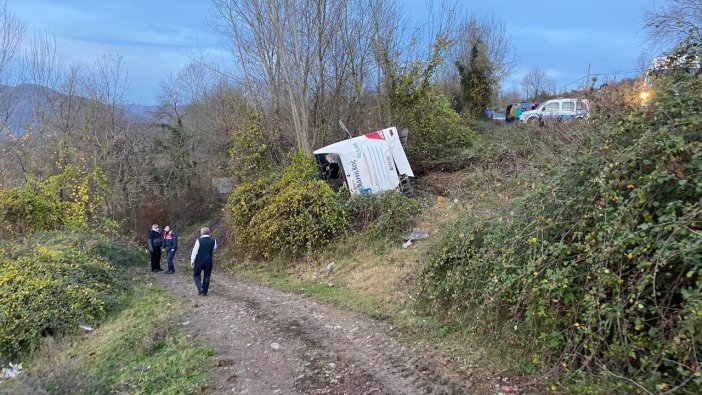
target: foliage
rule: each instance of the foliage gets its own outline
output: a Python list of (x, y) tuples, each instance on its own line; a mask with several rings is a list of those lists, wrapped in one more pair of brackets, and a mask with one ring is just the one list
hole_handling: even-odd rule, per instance
[(392, 121), (401, 128), (406, 127), (410, 131), (409, 142), (405, 149), (409, 160), (415, 172), (420, 172), (444, 165), (459, 164), (465, 157), (465, 151), (474, 141), (474, 133), (462, 123), (459, 114), (451, 108), (450, 102), (442, 92), (439, 86), (430, 82), (437, 68), (441, 63), (441, 54), (447, 43), (443, 40), (438, 40), (431, 58), (428, 62), (414, 62), (403, 70), (389, 73), (389, 100), (392, 111)]
[(647, 107), (630, 108), (622, 117), (598, 118), (592, 128), (589, 154), (554, 169), (553, 176), (535, 184), (535, 193), (518, 201), (512, 208), (485, 222), (466, 216), (437, 238), (430, 262), (423, 275), (423, 294), (429, 305), (440, 308), (451, 317), (465, 317), (468, 311), (485, 329), (518, 334), (524, 345), (543, 351), (533, 360), (549, 370), (613, 372), (611, 377), (624, 376), (634, 381), (619, 381), (613, 392), (632, 392), (642, 386), (648, 391), (699, 393), (702, 389), (701, 355), (702, 301), (702, 240), (699, 213), (702, 209), (702, 140), (699, 127), (702, 117), (695, 109), (702, 105), (702, 78), (684, 73), (667, 76), (657, 87), (655, 100)]
[(196, 167), (193, 150), (193, 137), (188, 135), (184, 127), (182, 117), (176, 115), (175, 120), (175, 124), (161, 123), (160, 127), (164, 134), (164, 139), (159, 141), (161, 150), (167, 167), (161, 170), (160, 178), (162, 178), (178, 195), (182, 195), (195, 187)]
[(474, 117), (478, 117), (483, 109), (489, 107), (493, 94), (493, 87), (495, 84), (493, 66), (486, 52), (485, 45), (478, 39), (472, 44), (471, 53), (468, 65), (464, 65), (458, 61), (455, 62), (460, 78), (461, 91), (460, 95), (454, 98), (454, 109), (460, 113), (464, 111)]
[(43, 336), (75, 332), (79, 323), (94, 324), (103, 319), (108, 311), (115, 303), (115, 295), (125, 285), (124, 278), (116, 264), (135, 263), (141, 260), (133, 248), (112, 246), (116, 241), (95, 234), (51, 232), (34, 234), (12, 244), (7, 242), (0, 245), (0, 303), (3, 307), (0, 311), (0, 362), (19, 356), (35, 348)]
[(246, 180), (265, 174), (271, 170), (272, 157), (269, 142), (263, 131), (262, 115), (245, 107), (242, 110), (242, 115), (231, 121), (230, 132), (232, 140), (232, 146), (229, 152), (230, 156), (233, 160), (233, 170), (235, 175), (235, 179), (239, 181)]
[(235, 231), (236, 243), (247, 253), (253, 256), (268, 258), (278, 254), (300, 256), (324, 245), (346, 229), (346, 219), (337, 194), (325, 183), (318, 179), (316, 167), (312, 159), (301, 154), (294, 154), (290, 164), (277, 173), (240, 184), (230, 196), (226, 211)]
[(409, 198), (398, 192), (388, 192), (380, 194), (361, 194), (350, 197), (344, 207), (352, 229), (357, 232), (363, 231), (366, 236), (373, 240), (390, 238), (397, 236), (399, 232), (407, 232), (421, 211), (421, 204), (415, 199)]
[(55, 229), (66, 227), (73, 229), (90, 225), (99, 225), (99, 210), (102, 202), (107, 193), (106, 178), (103, 172), (98, 168), (87, 171), (81, 165), (68, 164), (58, 173), (40, 182), (30, 178), (20, 187), (0, 189), (0, 227), (6, 235), (20, 235), (38, 231)]
[(164, 291), (143, 287), (138, 287), (122, 296), (121, 311), (102, 325), (99, 330), (67, 347), (60, 343), (49, 347), (53, 343), (47, 343), (39, 357), (31, 362), (29, 367), (22, 375), (7, 383), (3, 389), (11, 393), (70, 393), (89, 394), (123, 392), (127, 387), (131, 393), (168, 394), (189, 394), (200, 393), (214, 366), (211, 362), (212, 350), (195, 341), (180, 330), (182, 321), (178, 319), (184, 311), (183, 303), (173, 299)]

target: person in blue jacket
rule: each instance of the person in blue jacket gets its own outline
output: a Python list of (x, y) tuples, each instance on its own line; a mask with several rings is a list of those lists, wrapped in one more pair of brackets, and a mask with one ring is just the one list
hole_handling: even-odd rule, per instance
[(175, 230), (171, 229), (167, 224), (164, 228), (163, 241), (163, 247), (166, 253), (166, 258), (168, 269), (165, 273), (167, 274), (171, 274), (175, 273), (174, 265), (173, 261), (178, 247), (177, 239), (177, 235)]

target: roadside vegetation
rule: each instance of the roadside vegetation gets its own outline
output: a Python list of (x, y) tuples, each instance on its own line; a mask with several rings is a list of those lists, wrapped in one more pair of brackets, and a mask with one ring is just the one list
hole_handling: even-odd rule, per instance
[[(455, 173), (426, 173), (417, 188), (427, 208), (412, 221), (399, 224), (407, 235), (416, 222), (434, 231), (430, 239), (403, 251), (397, 239), (380, 250), (356, 239), (364, 233), (344, 235), (319, 253), (308, 255), (307, 264), (275, 266), (243, 265), (238, 270), (289, 290), (303, 292), (365, 312), (403, 329), (410, 342), (422, 342), (439, 334), (438, 353), (486, 363), (473, 371), (488, 381), (491, 374), (505, 374), (538, 391), (574, 393), (698, 393), (702, 387), (700, 367), (700, 326), (702, 241), (699, 216), (702, 193), (702, 149), (696, 112), (702, 93), (698, 76), (682, 69), (657, 79), (654, 100), (643, 107), (631, 98), (635, 94), (626, 84), (594, 99), (600, 107), (588, 124), (558, 124), (543, 128), (475, 121), (471, 124), (478, 134), (467, 167)], [(490, 358), (469, 346), (492, 348)]]
[[(93, 68), (59, 68), (49, 38), (36, 37), (45, 48), (28, 55), (27, 74), (36, 80), (16, 82), (52, 85), (41, 95), (51, 109), (21, 130), (0, 129), (0, 364), (26, 361), (26, 376), (3, 384), (13, 391), (191, 393), (204, 390), (211, 350), (189, 337), (179, 320), (186, 307), (134, 279), (135, 267), (146, 264), (137, 247), (119, 234), (141, 238), (150, 223), (165, 221), (182, 229), (220, 212), (227, 226), (225, 266), (290, 291), (301, 292), (346, 306), (388, 322), (408, 344), (459, 366), (478, 389), (493, 390), (498, 376), (535, 392), (682, 394), (702, 394), (702, 267), (702, 145), (702, 82), (699, 69), (701, 20), (674, 20), (680, 9), (699, 0), (670, 0), (675, 7), (654, 16), (653, 31), (658, 38), (673, 27), (677, 52), (655, 80), (651, 102), (635, 101), (634, 81), (612, 84), (605, 90), (570, 91), (591, 101), (591, 119), (578, 123), (554, 123), (542, 128), (479, 119), (489, 104), (551, 97), (553, 83), (541, 69), (532, 69), (523, 82), (527, 99), (518, 92), (497, 97), (500, 82), (516, 68), (516, 57), (502, 21), (465, 16), (457, 20), (452, 10), (442, 10), (425, 30), (404, 38), (408, 21), (399, 8), (402, 2), (349, 0), (327, 10), (310, 1), (288, 2), (277, 13), (259, 12), (271, 6), (266, 0), (211, 1), (222, 31), (244, 73), (236, 85), (199, 60), (163, 82), (159, 106), (143, 118), (127, 114), (125, 99), (113, 95), (127, 89), (121, 58), (108, 56), (98, 60)], [(340, 119), (357, 135), (389, 126), (410, 129), (405, 151), (417, 176), (414, 199), (395, 193), (353, 196), (320, 180), (312, 150), (338, 140)], [(11, 33), (0, 37), (0, 48), (18, 61), (25, 26), (4, 4), (0, 16)], [(400, 248), (415, 226), (428, 232), (428, 238)], [(233, 192), (212, 193), (213, 179), (233, 186)], [(9, 114), (13, 103), (0, 102), (0, 109)], [(297, 43), (300, 29), (312, 33)], [(81, 325), (95, 329), (79, 336)]]
[(172, 300), (163, 292), (148, 288), (136, 278), (147, 264), (141, 248), (128, 239), (109, 229), (117, 228), (115, 222), (101, 214), (100, 208), (107, 192), (105, 179), (99, 171), (85, 172), (80, 165), (68, 164), (53, 176), (41, 181), (28, 178), (22, 186), (0, 188), (0, 228), (4, 230), (0, 243), (0, 367), (22, 364), (22, 373), (0, 384), (0, 393), (81, 393), (88, 394), (118, 392), (141, 393), (201, 393), (211, 366), (211, 350), (181, 330), (181, 313), (186, 309), (181, 302)]
[(0, 386), (0, 392), (17, 393), (74, 393), (85, 394), (108, 393), (190, 394), (207, 391), (208, 378), (213, 369), (212, 350), (191, 335), (184, 332), (182, 318), (187, 307), (181, 300), (174, 300), (164, 291), (153, 289), (143, 283), (119, 297), (119, 308), (93, 332), (82, 336), (79, 340), (46, 338), (35, 357), (25, 364), (22, 374)]

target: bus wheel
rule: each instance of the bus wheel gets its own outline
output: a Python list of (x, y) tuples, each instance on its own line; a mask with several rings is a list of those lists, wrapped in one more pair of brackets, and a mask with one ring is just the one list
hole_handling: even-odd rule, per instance
[(414, 194), (413, 188), (411, 184), (411, 180), (409, 178), (405, 177), (401, 180), (400, 184), (400, 188), (403, 194), (408, 197), (412, 197)]

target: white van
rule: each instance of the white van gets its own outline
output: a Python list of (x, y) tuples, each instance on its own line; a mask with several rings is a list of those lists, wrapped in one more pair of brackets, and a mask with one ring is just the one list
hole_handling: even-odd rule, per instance
[(521, 114), (520, 120), (525, 123), (542, 125), (547, 122), (561, 120), (584, 119), (589, 118), (589, 111), (587, 102), (585, 100), (568, 98), (569, 99), (555, 99), (546, 101), (534, 110), (526, 111)]
[(335, 143), (318, 149), (313, 152), (320, 168), (323, 178), (329, 182), (346, 188), (353, 194), (382, 192), (392, 190), (399, 190), (408, 195), (412, 194), (410, 179), (414, 175), (401, 143), (400, 137), (395, 127), (385, 129)]

